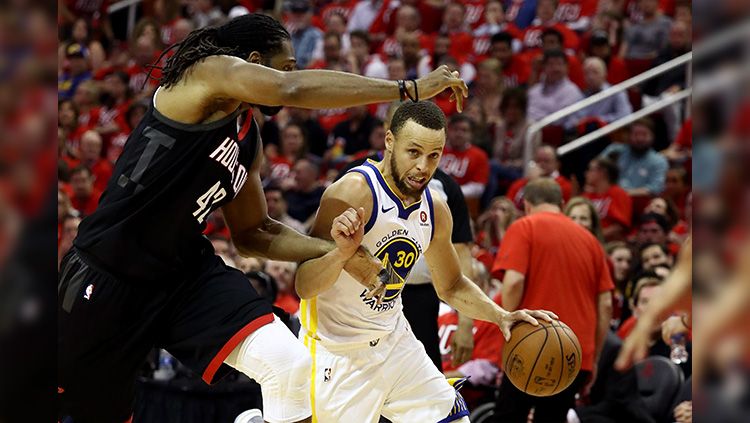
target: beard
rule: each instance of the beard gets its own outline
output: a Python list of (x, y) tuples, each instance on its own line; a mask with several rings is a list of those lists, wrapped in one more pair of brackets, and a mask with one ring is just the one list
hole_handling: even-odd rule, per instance
[(630, 144), (630, 149), (632, 154), (637, 157), (641, 157), (645, 155), (651, 147), (635, 147), (631, 145)]
[(389, 162), (391, 175), (392, 175), (396, 186), (399, 191), (403, 194), (410, 197), (420, 197), (429, 184), (431, 177), (427, 178), (425, 182), (420, 189), (414, 189), (405, 182), (404, 178), (401, 177), (402, 172), (400, 172), (396, 163), (395, 157), (392, 155)]

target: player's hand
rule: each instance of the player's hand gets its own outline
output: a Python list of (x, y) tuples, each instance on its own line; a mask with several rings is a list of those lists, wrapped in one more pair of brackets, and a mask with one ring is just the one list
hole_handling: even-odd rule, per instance
[(360, 283), (368, 289), (368, 291), (365, 296), (368, 299), (376, 297), (380, 303), (388, 281), (388, 275), (383, 267), (382, 262), (375, 257), (364, 247), (360, 246), (344, 265), (344, 270), (348, 273)]
[[(425, 76), (416, 81), (420, 99), (429, 99), (449, 88), (453, 91), (450, 100), (456, 103), (457, 110), (461, 113), (463, 106), (463, 99), (468, 97), (468, 88), (465, 82), (459, 77), (459, 73), (456, 71), (451, 72), (447, 65), (442, 65)], [(411, 84), (407, 83), (407, 89), (411, 90)], [(411, 95), (414, 92), (410, 91)]]
[(682, 401), (674, 410), (674, 417), (676, 422), (681, 423), (692, 423), (692, 401)]
[(351, 257), (360, 246), (364, 233), (364, 209), (360, 207), (359, 209), (349, 208), (333, 220), (331, 230), (331, 235), (338, 249), (346, 259)]
[(615, 369), (622, 371), (629, 369), (635, 362), (643, 360), (647, 356), (652, 335), (653, 324), (643, 315), (630, 334), (624, 341), (614, 365)]
[(459, 324), (454, 332), (451, 344), (452, 366), (457, 367), (470, 360), (472, 355), (474, 346), (473, 333), (473, 325), (464, 324), (466, 325)]
[(662, 324), (661, 328), (661, 332), (662, 338), (667, 345), (672, 346), (672, 337), (676, 335), (683, 335), (687, 336), (689, 329), (683, 324), (681, 316), (671, 316), (665, 320)]
[(537, 319), (541, 319), (551, 324), (555, 320), (559, 320), (558, 316), (550, 311), (538, 310), (528, 310), (524, 309), (522, 310), (518, 310), (511, 312), (507, 312), (501, 319), (499, 325), (504, 337), (505, 337), (506, 342), (510, 340), (511, 336), (511, 328), (515, 323), (524, 321), (536, 326), (539, 324)]

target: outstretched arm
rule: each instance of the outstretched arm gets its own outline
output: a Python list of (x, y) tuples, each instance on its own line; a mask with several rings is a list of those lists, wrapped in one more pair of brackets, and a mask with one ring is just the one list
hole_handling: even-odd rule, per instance
[[(395, 101), (400, 99), (399, 87), (396, 81), (377, 79), (344, 72), (324, 70), (307, 70), (284, 72), (229, 56), (211, 56), (205, 60), (200, 70), (203, 75), (201, 80), (209, 86), (212, 96), (220, 98), (233, 98), (247, 103), (274, 106), (288, 106), (313, 109), (330, 108), (341, 108), (374, 103)], [(458, 110), (461, 111), (463, 98), (468, 96), (468, 89), (464, 81), (459, 78), (458, 72), (451, 72), (447, 66), (441, 66), (426, 76), (416, 81), (420, 99), (431, 98), (448, 88), (453, 90), (452, 101), (456, 101)], [(406, 87), (411, 95), (415, 95), (413, 83), (407, 82)]]
[(535, 325), (539, 324), (535, 318), (540, 318), (550, 322), (558, 317), (549, 312), (520, 310), (512, 312), (508, 312), (500, 307), (484, 294), (478, 286), (462, 274), (457, 254), (450, 240), (452, 221), (448, 206), (435, 194), (434, 208), (435, 212), (435, 230), (433, 239), (425, 255), (438, 296), (458, 311), (469, 317), (494, 323), (500, 327), (507, 341), (510, 337), (510, 329), (516, 321), (526, 321)]
[(364, 227), (373, 207), (369, 187), (361, 175), (353, 173), (346, 175), (327, 189), (323, 196), (311, 230), (313, 236), (336, 241), (337, 248), (321, 257), (306, 261), (298, 267), (295, 279), (295, 288), (301, 299), (311, 298), (328, 289), (335, 284), (342, 270), (346, 270), (352, 273), (356, 270), (349, 259), (353, 256), (370, 264), (363, 277), (357, 277), (367, 288), (377, 288), (372, 286), (382, 265), (364, 249), (360, 246), (364, 233)]

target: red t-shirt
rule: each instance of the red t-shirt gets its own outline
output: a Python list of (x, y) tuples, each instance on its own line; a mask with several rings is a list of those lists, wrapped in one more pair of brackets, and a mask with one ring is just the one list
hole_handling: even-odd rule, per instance
[(271, 160), (270, 171), (269, 179), (275, 180), (279, 180), (287, 178), (290, 174), (294, 163), (287, 159), (286, 157), (280, 155), (275, 157)]
[(102, 193), (102, 191), (94, 187), (92, 195), (84, 198), (79, 198), (71, 195), (71, 202), (73, 207), (80, 212), (85, 216), (92, 214), (97, 208), (99, 199)]
[(579, 38), (577, 34), (562, 23), (557, 23), (550, 25), (534, 25), (530, 26), (524, 31), (522, 41), (524, 50), (539, 50), (542, 46), (542, 33), (548, 28), (554, 29), (561, 33), (563, 37), (563, 47), (564, 49), (576, 51), (579, 47)]
[(591, 370), (594, 364), (595, 336), (597, 325), (598, 294), (614, 290), (614, 285), (610, 276), (604, 251), (595, 237), (585, 229), (561, 213), (540, 212), (520, 219), (511, 224), (504, 238), (493, 266), (493, 275), (501, 276), (505, 270), (513, 270), (525, 275), (524, 293), (518, 309), (545, 309), (556, 313), (576, 334), (582, 348), (582, 370)]
[(637, 323), (637, 319), (632, 315), (622, 323), (620, 327), (617, 331), (617, 336), (622, 339), (625, 339), (635, 327)]
[[(523, 196), (525, 187), (528, 182), (528, 178), (522, 178), (515, 181), (509, 188), (505, 196), (514, 203), (519, 210), (523, 210)], [(555, 177), (555, 179), (561, 189), (564, 201), (566, 202), (570, 199), (572, 191), (572, 186), (570, 181), (566, 177), (559, 175)]]
[(487, 154), (481, 149), (472, 145), (467, 149), (462, 151), (454, 150), (450, 147), (446, 145), (440, 164), (440, 168), (445, 172), (453, 177), (461, 186), (473, 182), (487, 184), (489, 177), (489, 163)]
[[(492, 323), (475, 319), (473, 331), (474, 348), (470, 360), (485, 359), (501, 367), (501, 344), (503, 336), (498, 326)], [(458, 369), (452, 365), (451, 344), (453, 335), (457, 329), (458, 319), (458, 314), (454, 311), (441, 314), (438, 318), (438, 322), (440, 341), (439, 345), (441, 354), (443, 372), (450, 371)]]
[(281, 308), (285, 311), (290, 314), (295, 314), (299, 309), (300, 303), (299, 299), (295, 296), (291, 294), (283, 293), (279, 293), (275, 302), (274, 305)]
[(95, 177), (94, 185), (95, 189), (100, 191), (104, 191), (108, 182), (112, 175), (113, 171), (113, 166), (108, 160), (104, 159), (99, 159), (94, 165), (90, 167), (92, 173)]
[(586, 17), (590, 18), (594, 16), (597, 10), (598, 0), (559, 0), (557, 8), (555, 12), (555, 20), (566, 24), (578, 21), (581, 17)]
[(616, 185), (612, 185), (606, 193), (598, 194), (584, 191), (583, 196), (593, 202), (596, 208), (601, 221), (602, 227), (606, 228), (615, 223), (620, 223), (626, 228), (631, 227), (632, 217), (632, 200), (625, 190)]
[(521, 85), (525, 85), (528, 81), (531, 73), (531, 64), (523, 54), (514, 54), (511, 59), (509, 66), (503, 66), (503, 73), (505, 86), (509, 88)]
[[(576, 56), (570, 54), (566, 54), (568, 63), (568, 78), (580, 88), (585, 89), (585, 83), (583, 69), (581, 62)], [(541, 57), (544, 53), (539, 49), (529, 51), (526, 55), (529, 63), (533, 63), (538, 58), (541, 62)]]
[(617, 84), (626, 80), (629, 78), (629, 72), (626, 64), (624, 60), (618, 56), (614, 56), (610, 58), (608, 65), (607, 82), (613, 85)]

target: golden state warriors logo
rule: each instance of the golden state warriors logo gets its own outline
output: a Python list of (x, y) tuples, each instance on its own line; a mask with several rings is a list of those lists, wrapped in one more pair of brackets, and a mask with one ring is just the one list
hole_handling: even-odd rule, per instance
[(386, 291), (383, 298), (383, 302), (388, 302), (393, 300), (399, 295), (403, 288), (406, 280), (414, 264), (419, 257), (419, 250), (416, 244), (412, 240), (402, 237), (398, 237), (390, 240), (382, 246), (374, 255), (381, 260), (386, 268), (392, 276), (390, 283), (386, 285)]

